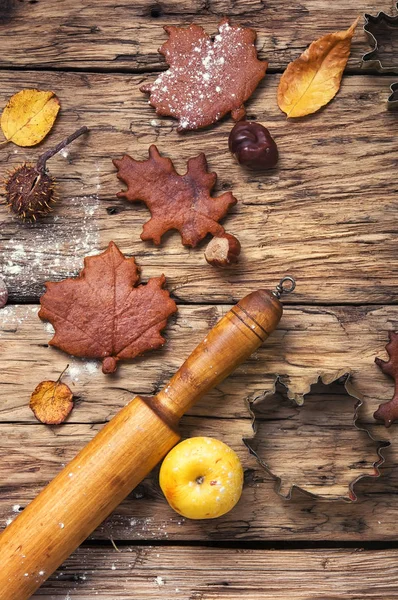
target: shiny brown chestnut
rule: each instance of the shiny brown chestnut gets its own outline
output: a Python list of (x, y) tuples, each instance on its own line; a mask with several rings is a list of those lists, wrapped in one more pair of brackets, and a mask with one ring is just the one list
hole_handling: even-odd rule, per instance
[(273, 168), (278, 163), (278, 151), (277, 146), (268, 129), (259, 123), (252, 121), (239, 121), (232, 129), (229, 136), (229, 149), (235, 156), (239, 164), (243, 165), (254, 170), (265, 170)]

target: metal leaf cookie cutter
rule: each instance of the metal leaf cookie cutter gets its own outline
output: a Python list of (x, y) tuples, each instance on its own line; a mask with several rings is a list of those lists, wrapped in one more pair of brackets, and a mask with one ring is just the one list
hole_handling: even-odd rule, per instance
[(390, 86), (391, 93), (387, 101), (387, 106), (388, 110), (398, 110), (398, 82), (394, 83)]
[[(313, 404), (308, 411), (310, 416), (303, 420), (299, 412), (304, 410), (289, 398), (287, 386), (277, 376), (272, 390), (248, 403), (250, 413), (252, 417), (253, 437), (243, 439), (246, 446), (259, 463), (276, 481), (275, 491), (283, 498), (290, 500), (294, 488), (311, 497), (326, 500), (343, 500), (348, 502), (357, 501), (354, 485), (364, 477), (379, 477), (380, 473), (379, 468), (385, 461), (382, 450), (391, 444), (386, 441), (376, 440), (365, 427), (359, 426), (357, 422), (359, 410), (364, 402), (352, 386), (349, 373), (339, 374), (332, 377), (324, 375), (313, 381), (303, 396)], [(358, 454), (358, 432), (362, 432), (366, 447), (363, 451), (364, 457), (376, 451), (377, 459), (372, 462), (364, 458), (347, 463), (347, 435), (353, 435), (351, 452)], [(349, 427), (350, 434), (339, 426), (344, 416), (339, 403), (343, 396), (355, 402), (352, 422), (352, 413), (346, 417), (347, 424), (352, 423), (354, 428)], [(319, 401), (319, 394), (327, 394), (326, 399), (332, 403), (333, 411), (328, 415), (325, 406), (325, 400)], [(271, 446), (278, 459), (271, 465), (266, 455)], [(317, 410), (325, 422), (322, 427), (315, 424)], [(327, 488), (334, 490), (341, 490), (343, 485), (347, 488), (347, 493), (333, 492), (326, 493)], [(272, 402), (277, 407), (273, 410), (280, 414), (275, 418), (272, 414)], [(270, 429), (269, 422), (272, 429), (265, 435), (261, 428), (265, 423), (265, 429)], [(293, 458), (291, 449), (292, 446), (297, 448)], [(280, 469), (287, 469), (287, 473), (280, 475)], [(282, 423), (279, 427), (274, 424), (277, 419)], [(261, 420), (262, 413), (268, 417)], [(295, 420), (298, 424), (295, 430)], [(301, 463), (299, 469), (296, 463)]]
[[(394, 16), (389, 15), (382, 11), (375, 16), (368, 14), (363, 15), (365, 20), (363, 29), (370, 43), (373, 47), (372, 50), (363, 55), (361, 65), (364, 68), (369, 68), (374, 69), (381, 73), (398, 73), (398, 15)], [(386, 65), (380, 56), (380, 50), (390, 42), (391, 46), (391, 39), (395, 34), (397, 38), (397, 58), (395, 63)], [(398, 110), (398, 82), (391, 85), (391, 93), (387, 101), (387, 106), (388, 110)], [(383, 40), (383, 45), (381, 45), (379, 40)], [(396, 7), (398, 11), (398, 1)], [(390, 32), (390, 36), (387, 36), (388, 32)]]

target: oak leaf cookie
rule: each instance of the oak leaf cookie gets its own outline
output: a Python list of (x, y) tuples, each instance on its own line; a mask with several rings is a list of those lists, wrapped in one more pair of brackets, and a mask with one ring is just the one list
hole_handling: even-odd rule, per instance
[(230, 191), (215, 197), (211, 194), (217, 180), (217, 173), (209, 172), (206, 158), (203, 153), (188, 160), (187, 170), (184, 175), (178, 174), (171, 160), (161, 155), (155, 145), (150, 146), (148, 160), (138, 161), (127, 155), (112, 161), (118, 170), (117, 177), (127, 185), (127, 189), (116, 194), (120, 198), (124, 198), (131, 202), (142, 201), (147, 205), (151, 213), (151, 219), (145, 223), (141, 236), (141, 240), (151, 240), (159, 246), (163, 234), (170, 230), (176, 229), (180, 232), (183, 245), (194, 247), (209, 233), (215, 236), (224, 234), (224, 227), (218, 222), (237, 201)]

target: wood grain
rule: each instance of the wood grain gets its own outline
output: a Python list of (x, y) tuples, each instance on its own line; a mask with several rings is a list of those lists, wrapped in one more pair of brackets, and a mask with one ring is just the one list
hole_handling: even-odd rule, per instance
[[(246, 471), (246, 484), (242, 501), (230, 515), (206, 525), (182, 520), (169, 509), (158, 488), (156, 471), (146, 480), (96, 533), (94, 538), (137, 539), (285, 539), (394, 539), (395, 531), (391, 526), (398, 516), (392, 494), (396, 486), (397, 446), (385, 451), (387, 459), (380, 479), (366, 479), (355, 487), (361, 500), (356, 504), (324, 503), (296, 494), (290, 503), (275, 495), (273, 481), (248, 454), (241, 439), (251, 435), (250, 419), (244, 400), (258, 395), (271, 386), (271, 373), (279, 372), (290, 382), (293, 395), (303, 393), (320, 372), (332, 373), (352, 365), (356, 389), (365, 396), (366, 406), (361, 415), (363, 422), (369, 423), (379, 402), (391, 397), (392, 383), (373, 364), (374, 355), (385, 356), (386, 329), (397, 327), (397, 307), (288, 307), (279, 328), (267, 341), (258, 353), (213, 392), (205, 397), (182, 423), (182, 436), (205, 435), (222, 439), (239, 452)], [(7, 320), (3, 321), (0, 340), (4, 367), (0, 403), (3, 407), (1, 433), (3, 444), (0, 457), (0, 513), (3, 523), (14, 516), (13, 505), (24, 506), (93, 436), (101, 426), (97, 421), (106, 421), (137, 392), (153, 393), (159, 390), (226, 308), (218, 306), (182, 306), (175, 323), (168, 330), (169, 347), (131, 364), (121, 365), (119, 377), (107, 379), (92, 362), (72, 361), (69, 374), (64, 378), (80, 399), (66, 425), (50, 428), (36, 423), (27, 405), (30, 393), (41, 379), (56, 376), (65, 366), (67, 357), (55, 349), (46, 347), (48, 333), (36, 316), (37, 306), (6, 307)], [(286, 481), (306, 483), (322, 493), (345, 493), (348, 481), (358, 468), (371, 473), (370, 463), (377, 459), (374, 444), (352, 427), (353, 404), (350, 400), (343, 409), (335, 403), (322, 410), (325, 397), (308, 398), (305, 413), (286, 402), (273, 404), (261, 414), (264, 437), (272, 441), (267, 450), (266, 458)], [(382, 425), (370, 428), (377, 437), (395, 442), (396, 426), (386, 431)], [(308, 465), (318, 461), (321, 470), (309, 470)], [(326, 469), (325, 462), (340, 466)]]
[[(48, 163), (58, 180), (61, 199), (53, 216), (36, 225), (18, 223), (0, 206), (0, 271), (9, 286), (11, 305), (0, 312), (0, 526), (5, 526), (134, 394), (156, 394), (231, 303), (257, 287), (271, 287), (289, 270), (299, 282), (278, 330), (252, 358), (192, 409), (182, 422), (182, 435), (209, 435), (222, 439), (237, 450), (245, 467), (244, 497), (232, 513), (214, 522), (187, 522), (169, 509), (158, 487), (156, 469), (93, 535), (92, 546), (81, 548), (34, 598), (40, 600), (141, 598), (203, 600), (221, 598), (328, 600), (398, 599), (396, 575), (397, 551), (314, 550), (276, 551), (188, 547), (191, 541), (215, 542), (304, 541), (396, 541), (397, 429), (372, 425), (372, 413), (380, 402), (391, 397), (393, 384), (373, 363), (375, 355), (383, 357), (388, 329), (398, 329), (396, 223), (397, 116), (384, 110), (392, 78), (359, 73), (360, 56), (370, 48), (359, 25), (343, 85), (336, 99), (318, 114), (293, 122), (286, 120), (275, 104), (279, 74), (316, 37), (348, 26), (359, 13), (395, 12), (395, 2), (303, 0), (299, 3), (252, 0), (187, 0), (122, 2), (6, 0), (0, 3), (0, 107), (12, 94), (26, 86), (55, 90), (63, 107), (53, 132), (40, 147), (27, 150), (10, 145), (0, 148), (0, 174), (24, 160), (32, 160), (83, 123), (92, 132)], [(333, 373), (352, 369), (354, 386), (366, 399), (360, 418), (377, 437), (392, 441), (380, 479), (366, 478), (355, 487), (360, 499), (356, 504), (319, 501), (295, 492), (290, 503), (275, 495), (274, 482), (245, 450), (241, 438), (252, 434), (246, 403), (270, 388), (276, 372), (283, 375), (292, 396), (300, 398), (320, 372)], [(247, 105), (248, 115), (269, 126), (278, 143), (281, 159), (277, 169), (261, 176), (242, 170), (229, 156), (226, 139), (232, 124), (229, 118), (211, 129), (178, 136), (174, 120), (158, 118), (137, 89), (167, 66), (156, 50), (166, 38), (162, 25), (200, 23), (212, 34), (223, 15), (257, 29), (259, 57), (270, 61), (269, 74)], [(76, 360), (46, 346), (52, 331), (37, 319), (37, 303), (45, 281), (78, 274), (85, 255), (102, 251), (112, 238), (140, 264), (144, 281), (163, 272), (181, 310), (166, 330), (167, 347), (123, 366), (116, 378), (105, 378), (96, 363)], [(127, 152), (143, 160), (152, 142), (183, 172), (188, 158), (203, 150), (220, 178), (215, 191), (232, 190), (240, 201), (225, 221), (227, 230), (240, 236), (244, 251), (238, 269), (219, 272), (206, 265), (203, 255), (205, 243), (194, 251), (182, 247), (177, 233), (167, 235), (160, 249), (138, 239), (148, 213), (146, 207), (115, 200), (119, 188), (110, 159)], [(376, 445), (351, 426), (352, 402), (347, 400), (342, 411), (337, 397), (312, 396), (300, 411), (286, 400), (263, 406), (260, 424), (266, 458), (287, 483), (300, 479), (321, 492), (346, 487), (348, 476), (362, 469), (370, 472)], [(69, 361), (67, 380), (78, 400), (67, 424), (51, 428), (37, 424), (28, 407), (30, 393), (41, 379), (56, 378)], [(137, 542), (117, 553), (109, 539)], [(182, 547), (150, 547), (147, 543), (181, 541)], [(389, 42), (383, 58), (392, 63), (395, 47)]]
[[(45, 5), (45, 15), (42, 3), (23, 0), (8, 0), (0, 6), (0, 19), (1, 67), (32, 67), (60, 69), (77, 69), (139, 71), (155, 70), (166, 67), (163, 61), (156, 50), (166, 38), (162, 25), (186, 25), (194, 21), (204, 26), (209, 33), (215, 33), (218, 21), (226, 15), (235, 21), (255, 28), (258, 33), (258, 47), (261, 58), (270, 60), (270, 66), (274, 69), (282, 69), (299, 55), (312, 40), (335, 30), (346, 29), (359, 14), (366, 12), (374, 14), (380, 10), (380, 3), (376, 0), (360, 1), (348, 3), (343, 0), (327, 3), (322, 0), (304, 0), (298, 4), (282, 5), (276, 0), (265, 3), (258, 0), (214, 0), (204, 3), (199, 0), (173, 0), (166, 3), (157, 1), (139, 0), (133, 3), (115, 3), (108, 0), (97, 2), (90, 0), (64, 0)], [(349, 68), (358, 69), (361, 55), (370, 49), (362, 30), (358, 29)], [(394, 15), (394, 2), (390, 0), (381, 7)]]
[[(112, 238), (125, 253), (136, 256), (146, 278), (164, 272), (173, 295), (181, 302), (231, 302), (261, 286), (273, 287), (283, 274), (290, 271), (298, 280), (296, 292), (285, 302), (324, 303), (395, 303), (398, 266), (396, 249), (397, 223), (394, 197), (396, 185), (394, 175), (398, 159), (396, 142), (397, 122), (394, 114), (386, 111), (384, 103), (391, 77), (346, 76), (340, 94), (325, 110), (303, 120), (287, 121), (276, 105), (276, 88), (279, 76), (269, 76), (251, 102), (249, 112), (270, 127), (279, 145), (281, 160), (277, 170), (261, 175), (245, 171), (233, 162), (225, 143), (232, 123), (228, 120), (209, 130), (183, 135), (176, 134), (174, 120), (157, 118), (138, 90), (145, 76), (36, 73), (4, 73), (0, 74), (0, 100), (4, 103), (10, 92), (28, 86), (57, 89), (62, 105), (61, 115), (54, 130), (41, 149), (26, 150), (9, 145), (0, 149), (0, 158), (7, 169), (25, 159), (37, 157), (43, 150), (83, 124), (92, 128), (88, 138), (76, 141), (65, 155), (53, 159), (49, 165), (59, 181), (60, 202), (53, 217), (32, 225), (16, 221), (3, 207), (0, 240), (0, 264), (8, 284), (12, 301), (37, 301), (46, 279), (59, 279), (79, 271), (84, 256), (102, 250)], [(139, 240), (142, 226), (149, 216), (145, 206), (114, 200), (120, 186), (110, 159), (126, 151), (143, 160), (151, 143), (157, 143), (160, 150), (173, 159), (181, 173), (185, 170), (187, 159), (202, 150), (206, 152), (211, 170), (216, 168), (219, 178), (217, 190), (231, 189), (239, 201), (224, 222), (227, 230), (239, 236), (244, 249), (238, 268), (222, 271), (207, 265), (203, 255), (205, 242), (196, 249), (184, 248), (176, 231), (167, 236), (160, 247)]]
[[(277, 540), (349, 540), (361, 542), (365, 540), (396, 540), (396, 529), (390, 525), (398, 519), (398, 510), (394, 495), (397, 486), (398, 458), (396, 446), (384, 451), (387, 460), (379, 479), (368, 477), (357, 484), (355, 489), (359, 498), (357, 503), (320, 501), (294, 491), (292, 501), (287, 501), (276, 494), (274, 481), (256, 462), (242, 443), (242, 437), (250, 433), (250, 421), (242, 419), (227, 420), (214, 418), (184, 417), (181, 424), (182, 437), (203, 435), (220, 439), (232, 447), (240, 456), (245, 472), (245, 483), (242, 498), (233, 511), (213, 521), (193, 521), (182, 518), (169, 507), (159, 488), (157, 468), (152, 472), (93, 534), (90, 539), (138, 540), (224, 541)], [(0, 453), (0, 522), (3, 527), (13, 519), (86, 443), (91, 439), (101, 426), (74, 424), (53, 428), (32, 425), (2, 424), (0, 434), (3, 441)], [(358, 469), (358, 462), (364, 460), (363, 472), (371, 476), (370, 462), (377, 457), (375, 444), (368, 443), (364, 434), (348, 426), (348, 413), (335, 426), (343, 435), (336, 435), (339, 442), (334, 459), (337, 465), (344, 465), (344, 470), (337, 472), (331, 489), (330, 482), (307, 472), (307, 483), (326, 496), (331, 491), (346, 495), (348, 477)], [(318, 425), (318, 438), (312, 449), (300, 442), (301, 431), (294, 437), (281, 431), (281, 426), (289, 425), (286, 418), (275, 422), (272, 440), (277, 451), (284, 443), (283, 460), (289, 462), (284, 471), (285, 476), (295, 478), (306, 461), (312, 460), (319, 464), (317, 452), (330, 461), (330, 453), (320, 450), (325, 425)], [(269, 460), (279, 460), (271, 447)]]
[[(178, 425), (180, 418), (193, 404), (224, 379), (251, 355), (277, 326), (282, 315), (282, 305), (271, 292), (257, 291), (245, 297), (222, 318), (194, 350), (163, 390), (154, 397), (143, 399), (137, 396), (112, 418), (109, 422), (46, 487), (4, 531), (0, 540), (0, 599), (5, 600), (16, 597), (20, 600), (28, 600), (44, 581), (109, 515), (128, 496), (179, 441)], [(354, 477), (370, 466), (361, 460), (361, 466), (353, 471)]]
[(223, 598), (234, 600), (244, 597), (250, 600), (283, 600), (290, 598), (297, 600), (381, 600), (395, 600), (398, 596), (396, 573), (397, 550), (374, 551), (346, 550), (305, 550), (299, 551), (224, 549), (211, 548), (151, 547), (127, 546), (118, 553), (112, 548), (82, 547), (43, 588), (33, 596), (33, 600), (65, 600), (65, 593), (79, 600), (90, 600), (94, 597), (104, 600), (129, 600), (133, 597), (157, 600), (212, 600)]
[(41, 585), (120, 503), (170, 450), (179, 440), (178, 434), (143, 400), (137, 397), (124, 408), (51, 482), (1, 535), (0, 552), (1, 571), (0, 576), (0, 600), (12, 598), (28, 600)]
[[(300, 399), (320, 374), (324, 373), (331, 377), (337, 372), (353, 371), (352, 381), (358, 393), (364, 397), (366, 405), (360, 416), (369, 424), (374, 423), (372, 415), (380, 403), (392, 397), (393, 383), (374, 363), (374, 358), (387, 356), (384, 349), (388, 339), (388, 329), (398, 329), (398, 306), (329, 307), (304, 307), (286, 307), (278, 328), (252, 357), (189, 411), (191, 415), (221, 417), (226, 419), (250, 417), (244, 402), (247, 398), (253, 399), (271, 388), (275, 375), (279, 374), (289, 386), (291, 396)], [(135, 395), (155, 395), (167, 383), (190, 353), (227, 310), (229, 306), (181, 306), (165, 332), (167, 343), (163, 348), (130, 362), (121, 362), (117, 375), (107, 376), (102, 373), (99, 362), (76, 359), (46, 344), (52, 338), (51, 327), (37, 318), (38, 306), (21, 305), (7, 307), (0, 312), (0, 350), (2, 361), (0, 396), (0, 422), (37, 423), (28, 405), (30, 395), (39, 382), (46, 379), (56, 379), (69, 362), (69, 367), (63, 379), (72, 389), (77, 400), (75, 408), (68, 419), (68, 423), (104, 423)], [(377, 428), (377, 435), (389, 435), (383, 426)]]

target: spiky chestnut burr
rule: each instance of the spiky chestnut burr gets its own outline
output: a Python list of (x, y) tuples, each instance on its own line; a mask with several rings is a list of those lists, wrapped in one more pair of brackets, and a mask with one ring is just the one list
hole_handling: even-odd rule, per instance
[(89, 130), (85, 125), (59, 143), (56, 147), (47, 151), (39, 157), (36, 165), (28, 164), (25, 163), (14, 170), (5, 182), (6, 202), (12, 212), (22, 219), (31, 220), (35, 221), (39, 217), (48, 214), (52, 209), (52, 204), (56, 202), (55, 191), (55, 180), (49, 173), (46, 167), (47, 160), (56, 154), (78, 137)]

